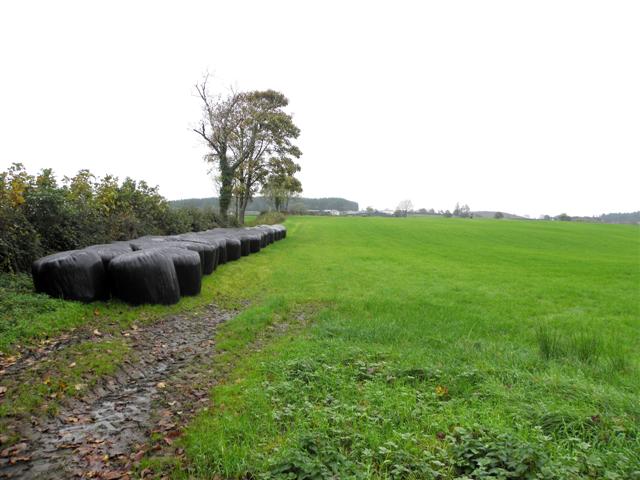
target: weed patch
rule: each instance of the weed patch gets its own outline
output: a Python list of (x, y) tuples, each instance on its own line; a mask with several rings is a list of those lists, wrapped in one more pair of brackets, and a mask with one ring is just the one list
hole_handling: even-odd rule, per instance
[(564, 332), (554, 331), (546, 327), (539, 327), (536, 333), (536, 338), (540, 355), (544, 360), (571, 360), (590, 365), (602, 364), (606, 368), (615, 371), (625, 371), (629, 366), (625, 357), (611, 345), (606, 343), (602, 336), (591, 333), (581, 332)]

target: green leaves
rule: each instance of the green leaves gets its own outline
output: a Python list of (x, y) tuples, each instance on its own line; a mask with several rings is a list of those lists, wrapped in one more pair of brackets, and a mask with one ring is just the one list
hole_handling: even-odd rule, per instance
[(110, 174), (98, 179), (89, 170), (81, 170), (73, 178), (65, 177), (64, 182), (59, 186), (52, 169), (45, 169), (35, 176), (29, 175), (21, 164), (16, 164), (0, 174), (0, 271), (19, 272), (29, 270), (33, 260), (40, 256), (58, 251), (77, 249), (93, 244), (105, 243), (115, 240), (126, 240), (148, 234), (175, 234), (193, 230), (201, 230), (216, 227), (216, 220), (212, 211), (191, 209), (183, 211), (171, 209), (166, 199), (159, 194), (157, 187), (151, 187), (145, 182), (127, 178), (121, 183)]
[[(295, 124), (291, 115), (285, 112), (284, 108), (288, 106), (288, 100), (282, 93), (272, 90), (241, 92), (232, 92), (226, 97), (213, 97), (207, 90), (207, 77), (195, 87), (203, 103), (203, 116), (199, 127), (193, 131), (202, 137), (211, 150), (205, 157), (206, 161), (213, 163), (218, 172), (217, 178), (220, 184), (220, 213), (224, 222), (227, 222), (228, 211), (235, 196), (236, 222), (244, 223), (244, 213), (249, 202), (259, 190), (269, 184), (273, 184), (273, 176), (276, 169), (290, 171), (293, 165), (293, 172), (286, 176), (292, 184), (286, 187), (285, 192), (295, 193), (301, 191), (301, 185), (297, 179), (293, 182), (293, 174), (301, 168), (291, 160), (301, 156), (301, 150), (292, 142), (300, 135), (300, 130)], [(277, 209), (282, 202), (279, 193)]]

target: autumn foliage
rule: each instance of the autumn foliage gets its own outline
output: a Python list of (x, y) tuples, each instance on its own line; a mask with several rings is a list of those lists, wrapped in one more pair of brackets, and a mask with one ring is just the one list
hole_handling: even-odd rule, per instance
[(36, 175), (30, 175), (22, 164), (14, 164), (0, 175), (0, 271), (16, 272), (29, 270), (33, 259), (55, 252), (75, 249), (116, 240), (127, 240), (145, 235), (165, 235), (210, 229), (216, 226), (216, 219), (212, 209), (173, 209), (159, 193), (157, 187), (151, 187), (145, 182), (127, 178), (122, 181), (110, 175), (99, 178), (87, 170), (81, 170), (73, 177), (64, 177), (60, 183), (51, 169), (44, 169)]

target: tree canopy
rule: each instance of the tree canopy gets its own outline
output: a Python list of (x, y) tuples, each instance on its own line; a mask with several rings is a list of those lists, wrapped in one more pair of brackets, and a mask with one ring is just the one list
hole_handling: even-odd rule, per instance
[(235, 198), (236, 221), (242, 224), (247, 206), (256, 193), (267, 184), (272, 185), (265, 191), (272, 191), (272, 187), (277, 184), (279, 188), (288, 188), (288, 196), (301, 192), (301, 183), (292, 176), (301, 169), (294, 161), (302, 155), (299, 149), (293, 142), (301, 132), (285, 109), (288, 105), (288, 100), (282, 93), (272, 90), (241, 92), (232, 91), (226, 96), (213, 97), (207, 90), (207, 76), (196, 88), (203, 105), (202, 119), (198, 127), (193, 130), (203, 139), (211, 151), (204, 158), (214, 165), (216, 176), (220, 186), (219, 208), (222, 221), (228, 221), (228, 212)]

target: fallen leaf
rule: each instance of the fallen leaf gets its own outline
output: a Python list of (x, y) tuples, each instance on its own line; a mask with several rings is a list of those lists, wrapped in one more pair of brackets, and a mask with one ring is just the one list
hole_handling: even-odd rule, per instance
[(445, 386), (438, 385), (437, 387), (436, 385), (435, 391), (436, 395), (441, 397), (446, 396), (449, 392), (447, 387)]
[(182, 435), (182, 431), (178, 430), (173, 430), (169, 432), (168, 432), (166, 436), (173, 439), (174, 438), (176, 438)]
[(132, 459), (137, 462), (138, 461), (140, 461), (144, 456), (146, 452), (143, 448), (142, 450), (140, 450), (134, 454)]
[(169, 446), (173, 444), (173, 440), (170, 437), (166, 436), (164, 437), (164, 441), (168, 446), (169, 444)]
[(23, 442), (22, 442), (5, 449), (0, 452), (0, 457), (14, 456), (26, 450), (28, 447), (27, 443)]
[(156, 386), (157, 388), (161, 389), (166, 388), (166, 383), (164, 382), (158, 382)]
[(100, 314), (99, 308), (98, 310), (97, 307), (94, 311), (94, 316), (99, 316)]
[(31, 456), (21, 456), (17, 457), (11, 457), (9, 461), (9, 463), (13, 465), (14, 464), (18, 462), (26, 462), (31, 460)]
[(96, 336), (101, 336), (102, 334), (98, 329), (94, 329), (93, 334)]
[(76, 362), (73, 362), (69, 364), (69, 368), (74, 368), (76, 366)]
[(79, 391), (83, 389), (87, 385), (80, 383), (75, 385), (74, 387), (76, 391)]
[(6, 365), (11, 365), (17, 362), (17, 357), (15, 356), (10, 356), (6, 357), (3, 363)]
[(8, 388), (4, 386), (0, 386), (0, 395), (4, 395), (5, 392), (6, 394), (7, 389)]

